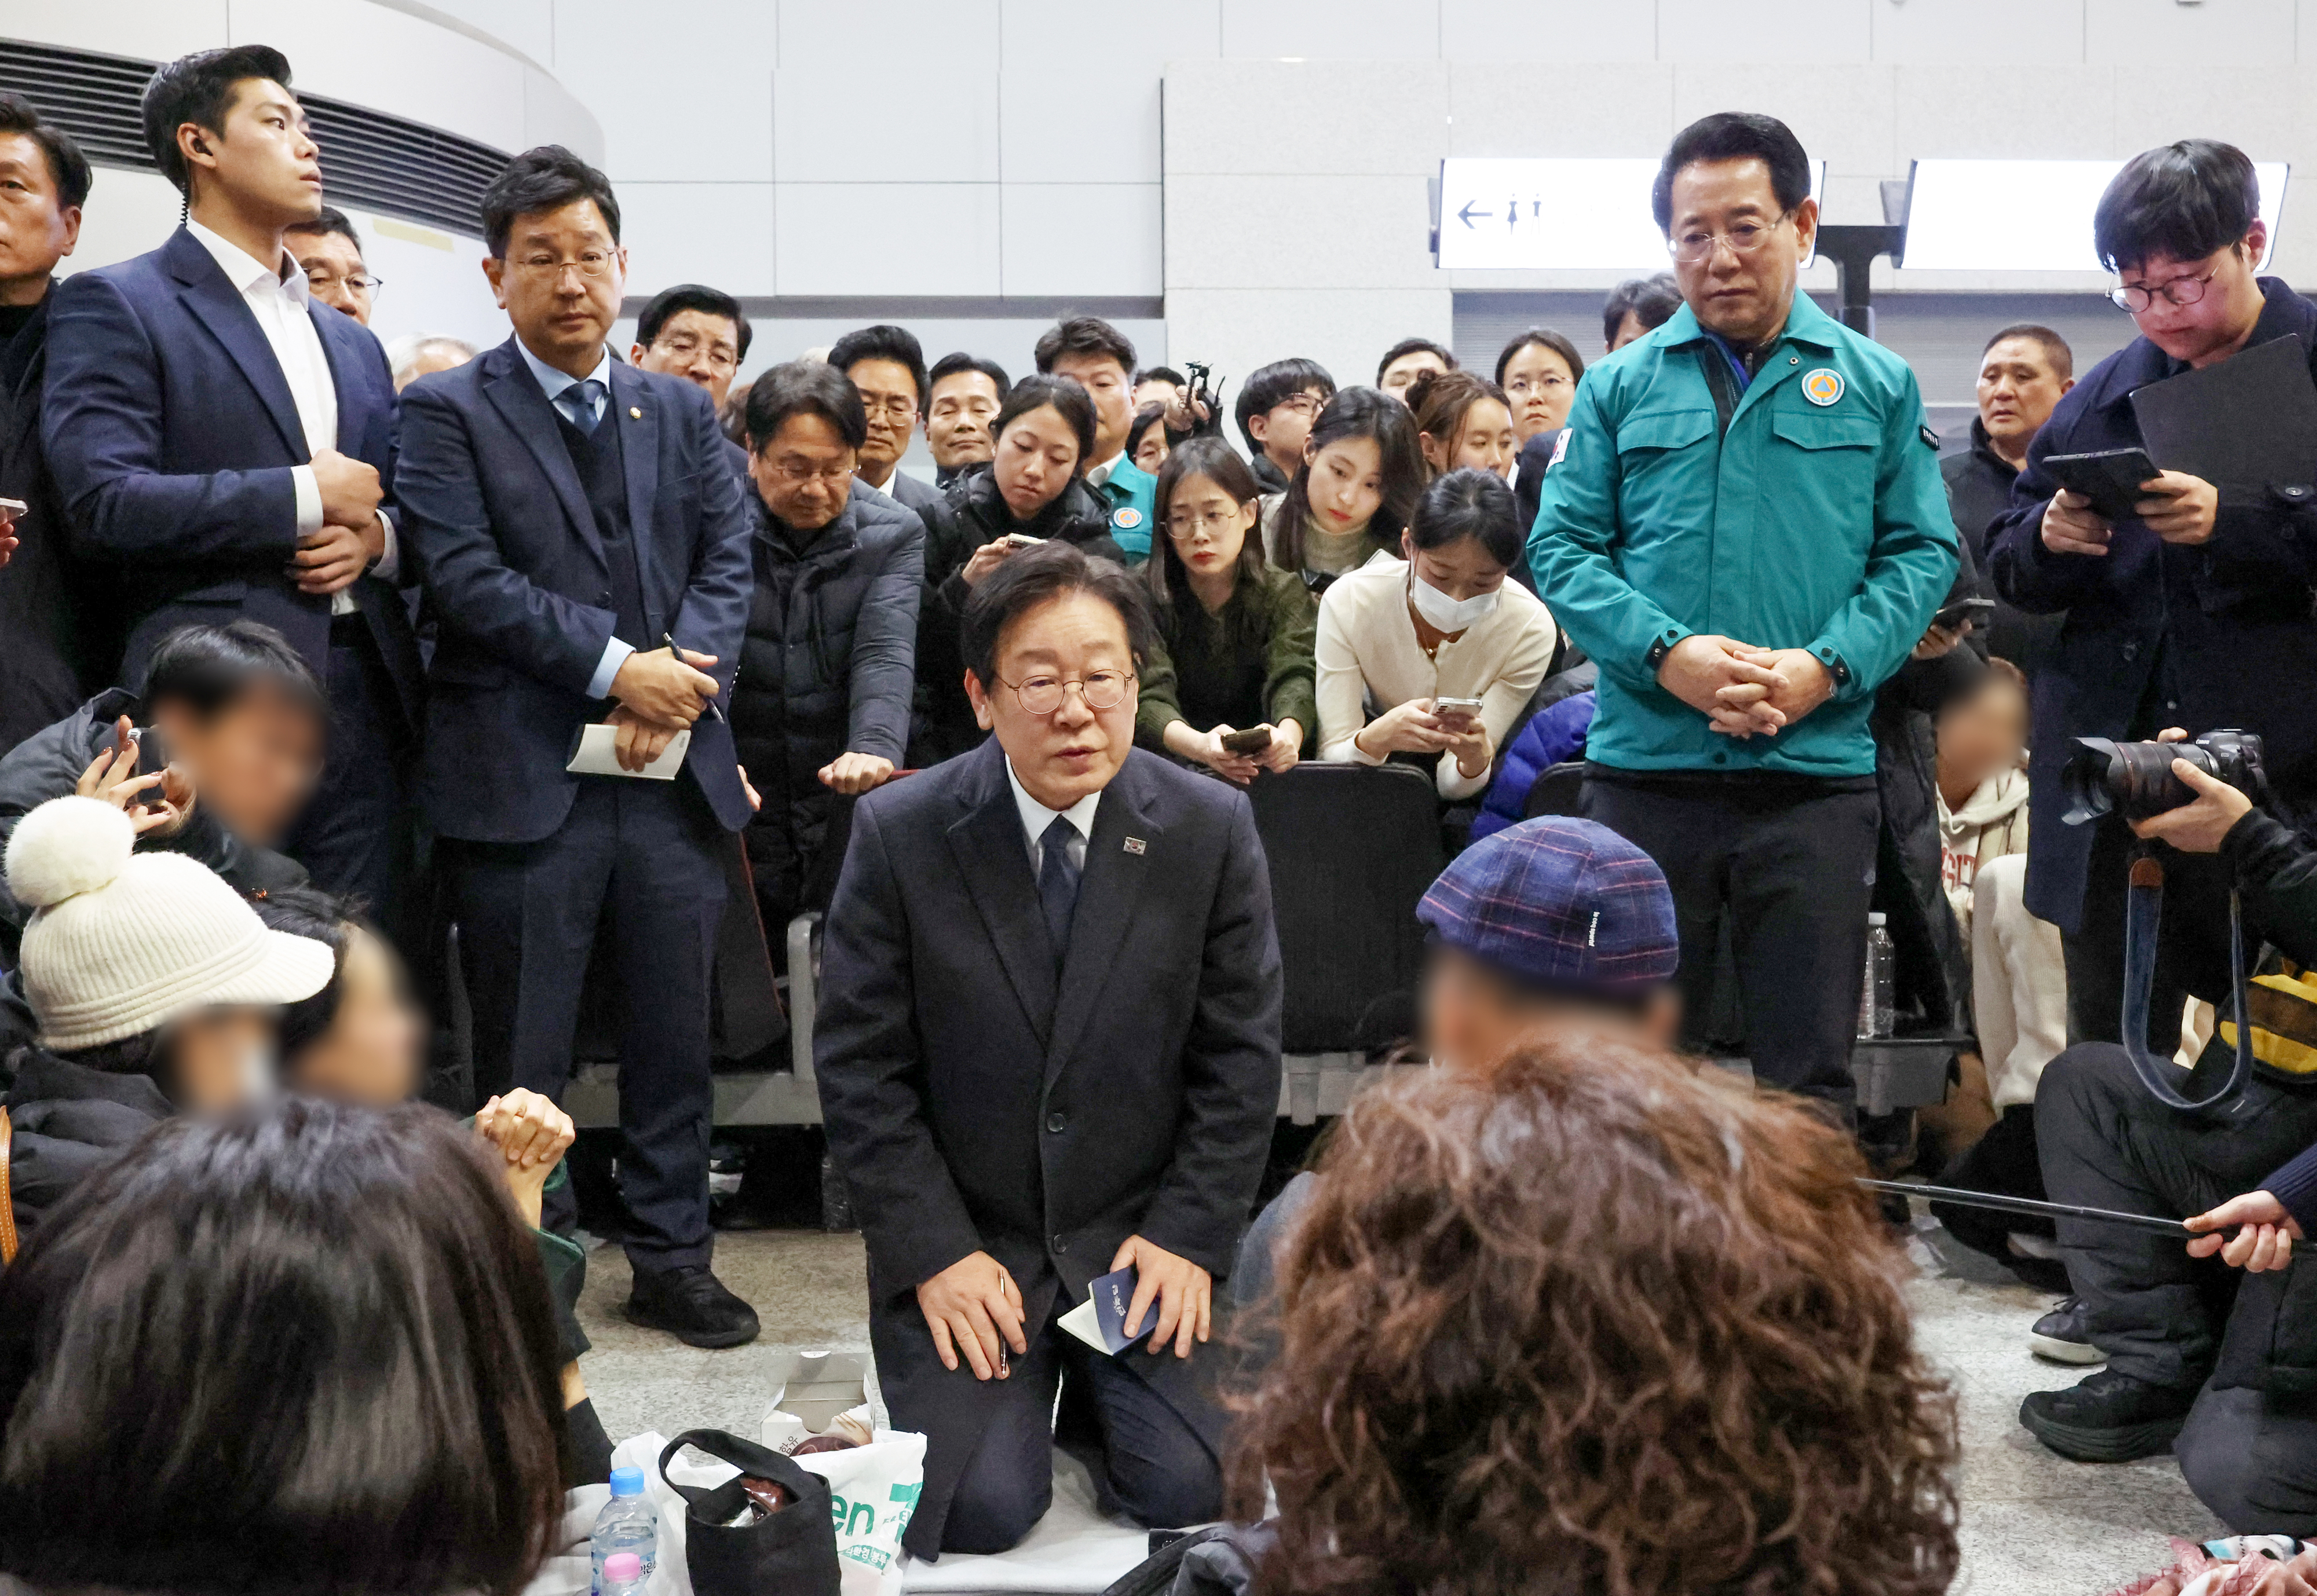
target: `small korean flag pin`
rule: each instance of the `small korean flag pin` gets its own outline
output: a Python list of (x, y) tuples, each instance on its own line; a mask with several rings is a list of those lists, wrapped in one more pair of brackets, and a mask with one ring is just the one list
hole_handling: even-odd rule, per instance
[(1130, 836), (1124, 839), (1124, 851), (1130, 854), (1139, 856), (1144, 855), (1147, 851), (1147, 843), (1142, 839)]

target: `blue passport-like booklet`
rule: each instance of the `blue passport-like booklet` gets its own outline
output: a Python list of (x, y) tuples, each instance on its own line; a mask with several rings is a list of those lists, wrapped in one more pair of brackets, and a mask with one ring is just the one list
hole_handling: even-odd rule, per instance
[(1125, 1319), (1136, 1288), (1137, 1271), (1132, 1265), (1091, 1281), (1089, 1299), (1067, 1313), (1060, 1319), (1060, 1326), (1087, 1344), (1112, 1354), (1122, 1352), (1139, 1340), (1146, 1338), (1156, 1317), (1155, 1303), (1146, 1309), (1139, 1335), (1130, 1338), (1125, 1332)]

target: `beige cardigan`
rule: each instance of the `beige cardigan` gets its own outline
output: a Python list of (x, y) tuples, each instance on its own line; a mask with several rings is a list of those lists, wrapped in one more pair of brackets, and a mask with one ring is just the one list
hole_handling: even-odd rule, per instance
[[(1380, 557), (1335, 581), (1320, 602), (1315, 652), (1320, 760), (1378, 764), (1385, 762), (1360, 751), (1353, 739), (1376, 714), (1419, 697), (1478, 697), (1493, 746), (1501, 753), (1506, 734), (1532, 697), (1549, 666), (1558, 633), (1545, 605), (1521, 585), (1507, 578), (1496, 609), (1429, 658), (1419, 645), (1409, 610), (1409, 566), (1403, 561)], [(1449, 801), (1470, 797), (1484, 789), (1489, 772), (1470, 780), (1462, 775), (1453, 753), (1443, 753), (1437, 764), (1437, 788)]]

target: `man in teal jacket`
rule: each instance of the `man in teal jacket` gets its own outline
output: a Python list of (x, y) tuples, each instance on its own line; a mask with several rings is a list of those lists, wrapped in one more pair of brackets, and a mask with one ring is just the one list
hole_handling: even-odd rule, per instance
[(1529, 548), (1540, 593), (1599, 668), (1598, 706), (1589, 736), (1582, 811), (1645, 849), (1665, 871), (1677, 904), (1682, 984), (1693, 1029), (1704, 1020), (1722, 921), (1731, 931), (1748, 1052), (1761, 1080), (1827, 1100), (1846, 1112), (1880, 818), (1868, 718), (1875, 689), (1909, 656), (1953, 579), (1958, 545), (1914, 376), (1900, 358), (1831, 319), (1794, 287), (1818, 224), (1803, 150), (1785, 125), (1767, 116), (1719, 112), (1683, 130), (1664, 159), (1652, 197), (1686, 303), (1672, 320), (1588, 370), (1543, 486)]

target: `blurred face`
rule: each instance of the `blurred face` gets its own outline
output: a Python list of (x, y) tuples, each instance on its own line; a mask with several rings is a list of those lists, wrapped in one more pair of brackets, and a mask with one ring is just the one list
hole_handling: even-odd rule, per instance
[(305, 274), (311, 295), (363, 324), (368, 325), (376, 290), (357, 246), (343, 234), (291, 233), (284, 240), (298, 265)]
[(1767, 164), (1758, 157), (1692, 163), (1677, 173), (1671, 185), (1669, 240), (1673, 247), (1676, 275), (1686, 300), (1702, 325), (1738, 344), (1756, 346), (1783, 328), (1791, 305), (1801, 261), (1810, 246), (1817, 226), (1817, 204), (1807, 198), (1790, 214), (1777, 202)]
[(1138, 468), (1155, 477), (1170, 453), (1169, 442), (1163, 424), (1155, 423), (1145, 429), (1140, 441), (1135, 444), (1132, 458)]
[(326, 730), (319, 716), (270, 685), (259, 684), (206, 718), (179, 705), (163, 704), (155, 712), (172, 759), (183, 763), (192, 777), (199, 799), (237, 836), (259, 845), (273, 846), (302, 810), (322, 770)]
[(1165, 529), (1176, 553), (1194, 577), (1215, 577), (1233, 573), (1258, 513), (1258, 501), (1237, 504), (1227, 491), (1205, 475), (1191, 475), (1176, 483), (1165, 512)]
[[(970, 671), (965, 679), (980, 726), (994, 733), (1025, 789), (1048, 808), (1064, 810), (1108, 785), (1132, 745), (1137, 700), (1133, 660), (1123, 619), (1109, 602), (1080, 590), (1058, 596), (1022, 614), (1003, 630), (997, 651), (995, 681), (986, 686)], [(1060, 704), (1048, 714), (1032, 713), (1021, 699), (1048, 691), (1061, 682)], [(1085, 683), (1098, 696), (1123, 686), (1120, 701), (1108, 709), (1091, 709), (1079, 687), (1069, 683)]]
[(1441, 1068), (1488, 1069), (1525, 1034), (1546, 1027), (1578, 1025), (1610, 1035), (1624, 1035), (1656, 1047), (1671, 1047), (1678, 1031), (1679, 1003), (1671, 988), (1660, 989), (1639, 1014), (1611, 1007), (1547, 1000), (1524, 990), (1490, 967), (1448, 945), (1436, 946), (1427, 965), (1424, 990), (1425, 1033), (1432, 1060)]
[(1129, 391), (1129, 374), (1112, 356), (1070, 353), (1057, 358), (1051, 373), (1078, 380), (1094, 399), (1096, 415), (1096, 440), (1089, 464), (1107, 462), (1122, 451), (1135, 413)]
[(175, 135), (192, 184), (192, 204), (196, 213), (212, 203), (222, 203), (250, 224), (276, 228), (316, 217), (322, 207), (322, 181), (318, 148), (308, 135), (304, 115), (288, 89), (270, 80), (248, 79), (235, 85), (235, 97), (215, 134), (190, 122), (179, 125)]
[(1542, 432), (1563, 427), (1574, 398), (1575, 380), (1562, 354), (1538, 343), (1522, 344), (1507, 365), (1502, 385), (1512, 406), (1514, 424), (1522, 443)]
[(934, 384), (926, 418), (926, 435), (937, 466), (948, 469), (992, 459), (994, 445), (989, 427), (1003, 403), (995, 380), (980, 370), (970, 370), (947, 376)]
[(855, 362), (846, 372), (860, 393), (868, 417), (867, 439), (858, 453), (862, 468), (874, 482), (882, 483), (906, 450), (919, 414), (915, 383), (908, 368), (897, 361), (868, 358)]
[(1445, 361), (1430, 350), (1418, 350), (1399, 357), (1385, 368), (1378, 384), (1381, 390), (1405, 403), (1406, 391), (1425, 371), (1444, 372), (1449, 369)]
[(1606, 346), (1612, 352), (1643, 336), (1651, 330), (1634, 310), (1628, 309), (1623, 313), (1618, 327)]
[(720, 412), (727, 401), (740, 362), (738, 326), (732, 318), (696, 309), (681, 309), (663, 322), (651, 345), (631, 344), (630, 360), (639, 369), (683, 378), (705, 391)]
[(338, 976), (340, 998), (329, 1030), (293, 1057), (283, 1060), (291, 1092), (340, 1101), (383, 1107), (407, 1101), (420, 1085), (423, 1030), (420, 1015), (405, 995), (400, 971), (392, 953), (380, 941), (358, 926), (347, 926), (348, 941)]
[(1132, 409), (1139, 413), (1144, 406), (1155, 404), (1164, 408), (1175, 403), (1181, 395), (1183, 389), (1177, 385), (1162, 379), (1150, 379), (1134, 386), (1131, 397)]
[(1454, 441), (1435, 441), (1427, 434), (1419, 434), (1420, 444), (1436, 471), (1445, 472), (1470, 467), (1488, 470), (1501, 477), (1508, 476), (1518, 450), (1519, 441), (1509, 410), (1493, 398), (1482, 397), (1468, 407)]
[(481, 263), (497, 302), (525, 344), (541, 361), (570, 376), (586, 377), (594, 370), (619, 311), (624, 290), (626, 252), (615, 242), (594, 200), (579, 200), (554, 210), (519, 216), (513, 221), (505, 258), (487, 257)]
[(1986, 351), (1977, 379), (1977, 401), (1980, 418), (1989, 435), (2001, 451), (2016, 459), (2024, 455), (2030, 441), (2050, 415), (2059, 398), (2073, 387), (2073, 378), (2059, 376), (2050, 352), (2039, 340), (2017, 337), (2000, 341)]
[(1046, 404), (1015, 417), (997, 440), (992, 473), (1002, 500), (1017, 521), (1029, 522), (1059, 496), (1077, 473), (1079, 463), (1078, 434), (1056, 407)]
[(1248, 426), (1266, 456), (1291, 475), (1301, 461), (1313, 423), (1328, 397), (1314, 388), (1292, 396), (1264, 412), (1249, 416)]
[(63, 206), (44, 151), (26, 134), (0, 134), (0, 304), (32, 304), (45, 295), (49, 279), (58, 261), (75, 248), (81, 218), (81, 208)]
[(181, 1112), (196, 1116), (221, 1113), (254, 1098), (271, 1085), (273, 1073), (274, 1020), (271, 1009), (223, 1006), (197, 1010), (170, 1023), (166, 1045), (171, 1099)]
[(427, 345), (420, 352), (416, 361), (397, 384), (398, 394), (422, 377), (443, 370), (452, 370), (467, 362), (470, 357), (452, 347), (436, 343)]
[(2007, 678), (1990, 675), (1981, 691), (1949, 706), (1938, 718), (1937, 731), (1937, 762), (1940, 786), (1957, 790), (1970, 789), (2004, 771), (2017, 767), (2026, 744), (2028, 713), (2026, 695)]
[(836, 520), (847, 501), (856, 453), (830, 422), (817, 414), (795, 414), (783, 420), (771, 439), (756, 449), (750, 459), (751, 476), (768, 510), (785, 525), (799, 531), (818, 531)]
[(1307, 439), (1306, 450), (1310, 462), (1307, 491), (1311, 516), (1324, 531), (1346, 535), (1364, 528), (1381, 506), (1381, 450), (1374, 438), (1353, 437), (1334, 441), (1314, 451)]
[[(2120, 272), (2120, 287), (2144, 290), (2152, 296), (2146, 308), (2133, 315), (2137, 329), (2170, 357), (2198, 367), (2223, 358), (2243, 345), (2259, 315), (2264, 302), (2252, 268), (2267, 245), (2266, 223), (2256, 219), (2242, 243), (2196, 261), (2182, 262), (2160, 254)], [(2175, 304), (2173, 298), (2196, 296), (2189, 304)]]
[(1403, 557), (1409, 560), (1416, 576), (1430, 587), (1454, 600), (1461, 601), (1501, 590), (1509, 567), (1497, 561), (1478, 537), (1466, 536), (1435, 549), (1417, 548), (1411, 533), (1402, 532)]

